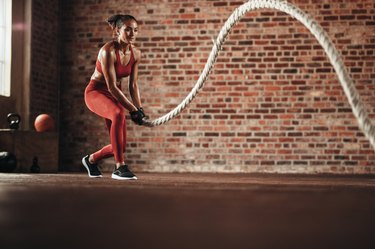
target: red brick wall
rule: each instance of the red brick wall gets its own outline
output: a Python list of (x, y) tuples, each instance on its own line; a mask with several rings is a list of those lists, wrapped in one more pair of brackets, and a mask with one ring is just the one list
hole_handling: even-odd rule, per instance
[(55, 0), (51, 1), (33, 0), (32, 5), (31, 50), (31, 66), (30, 95), (30, 127), (33, 128), (33, 124), (36, 116), (42, 113), (48, 113), (57, 120), (58, 118), (58, 106), (59, 80), (60, 76), (59, 65), (59, 41), (58, 37), (59, 31), (59, 1)]
[[(333, 69), (319, 44), (301, 23), (274, 9), (249, 12), (232, 31), (204, 88), (193, 102), (180, 116), (166, 124), (155, 128), (139, 127), (128, 121), (127, 162), (137, 171), (193, 171), (228, 172), (375, 173), (375, 152), (361, 133)], [(212, 38), (216, 37), (225, 20), (242, 1), (186, 1), (182, 0), (166, 1), (149, 0), (137, 1), (78, 1), (62, 1), (62, 102), (62, 140), (61, 155), (63, 167), (67, 170), (79, 170), (82, 156), (109, 142), (108, 134), (103, 121), (86, 108), (83, 99), (83, 91), (94, 69), (94, 64), (99, 47), (111, 38), (111, 34), (104, 20), (113, 13), (130, 13), (140, 20), (140, 32), (137, 45), (143, 52), (139, 81), (144, 108), (153, 119), (163, 115), (180, 103), (194, 85), (206, 61), (212, 46)], [(293, 0), (294, 4), (313, 16), (325, 29), (341, 53), (372, 118), (375, 123), (375, 0), (333, 0), (329, 1)], [(109, 160), (103, 166), (112, 165), (113, 161)]]

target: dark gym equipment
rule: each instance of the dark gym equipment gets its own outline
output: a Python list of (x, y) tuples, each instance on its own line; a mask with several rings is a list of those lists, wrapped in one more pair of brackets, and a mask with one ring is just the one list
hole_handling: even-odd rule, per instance
[(19, 125), (21, 121), (21, 116), (16, 113), (9, 113), (7, 116), (7, 120), (9, 124), (9, 128), (12, 129), (17, 130), (19, 127)]
[(17, 165), (17, 160), (15, 155), (9, 152), (0, 152), (0, 172), (7, 173), (13, 172), (15, 169)]
[(38, 164), (38, 157), (34, 157), (33, 160), (32, 166), (30, 168), (30, 172), (33, 173), (40, 173), (40, 166)]

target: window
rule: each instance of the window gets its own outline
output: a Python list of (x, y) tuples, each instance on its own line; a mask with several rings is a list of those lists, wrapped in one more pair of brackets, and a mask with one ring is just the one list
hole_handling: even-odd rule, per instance
[(12, 17), (12, 0), (0, 0), (0, 95), (6, 96), (10, 96), (10, 85), (11, 63), (11, 49)]

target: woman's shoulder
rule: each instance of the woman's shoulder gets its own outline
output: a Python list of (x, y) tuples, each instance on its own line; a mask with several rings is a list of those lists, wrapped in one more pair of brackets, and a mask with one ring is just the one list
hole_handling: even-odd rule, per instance
[(135, 46), (133, 44), (132, 48), (134, 55), (135, 59), (138, 61), (141, 57), (141, 50)]
[(112, 41), (105, 43), (102, 47), (101, 46), (100, 53), (104, 52), (105, 53), (110, 53), (115, 52), (116, 46), (115, 42), (113, 41)]
[(115, 42), (113, 41), (112, 41), (105, 43), (100, 49), (98, 55), (98, 60), (102, 60), (104, 58), (114, 58), (112, 59), (116, 60), (115, 51)]

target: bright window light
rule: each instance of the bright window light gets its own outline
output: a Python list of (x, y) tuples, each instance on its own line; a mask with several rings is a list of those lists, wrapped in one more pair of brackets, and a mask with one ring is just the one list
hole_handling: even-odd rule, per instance
[(12, 0), (0, 0), (0, 95), (6, 96), (10, 96), (10, 90), (11, 58), (11, 45), (12, 23)]

